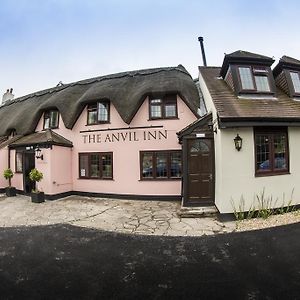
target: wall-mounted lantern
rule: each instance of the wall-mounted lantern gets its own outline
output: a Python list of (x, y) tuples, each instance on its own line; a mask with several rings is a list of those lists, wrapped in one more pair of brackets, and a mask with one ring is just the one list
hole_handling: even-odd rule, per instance
[(237, 135), (234, 139), (234, 141), (235, 147), (237, 151), (240, 151), (242, 147), (242, 139), (239, 135), (238, 133)]
[(36, 158), (39, 159), (43, 160), (43, 155), (40, 148), (38, 146), (35, 150)]

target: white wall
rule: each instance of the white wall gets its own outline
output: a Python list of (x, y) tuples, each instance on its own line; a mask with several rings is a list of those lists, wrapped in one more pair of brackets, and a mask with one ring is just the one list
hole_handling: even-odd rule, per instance
[[(233, 213), (234, 207), (238, 208), (241, 202), (241, 198), (244, 198), (245, 203), (243, 207), (246, 212), (254, 203), (257, 207), (257, 202), (256, 195), (260, 196), (263, 191), (266, 199), (272, 199), (272, 208), (283, 206), (283, 201), (286, 206), (292, 195), (293, 204), (300, 204), (300, 159), (298, 154), (300, 147), (300, 128), (289, 128), (288, 132), (289, 140), (290, 174), (260, 177), (255, 177), (255, 161), (254, 138), (253, 127), (218, 130), (214, 135), (215, 147), (215, 204), (221, 213)], [(212, 113), (216, 129), (217, 121), (217, 113), (210, 94), (200, 73), (199, 76), (199, 81), (208, 112)], [(241, 151), (236, 151), (233, 140), (238, 133), (243, 139), (243, 146)]]
[[(233, 212), (233, 201), (236, 208), (238, 208), (242, 196), (245, 201), (245, 210), (249, 209), (254, 202), (257, 205), (256, 195), (260, 195), (264, 191), (265, 195), (265, 199), (272, 199), (272, 206), (273, 208), (282, 206), (283, 202), (287, 203), (292, 198), (294, 204), (300, 204), (300, 188), (299, 184), (300, 174), (300, 163), (298, 153), (297, 153), (300, 148), (300, 128), (289, 128), (290, 172), (290, 174), (259, 177), (255, 177), (255, 157), (253, 128), (237, 128), (235, 129), (227, 129), (221, 130), (220, 137), (216, 142), (216, 148), (219, 148), (221, 157), (218, 161), (218, 169), (223, 180), (216, 185), (216, 205), (221, 213)], [(243, 138), (243, 146), (240, 152), (235, 149), (233, 140), (237, 133)]]

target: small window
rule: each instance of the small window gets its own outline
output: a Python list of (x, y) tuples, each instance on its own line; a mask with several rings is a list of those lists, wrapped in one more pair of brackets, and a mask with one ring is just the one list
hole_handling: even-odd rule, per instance
[(264, 129), (256, 130), (255, 133), (255, 146), (256, 164), (255, 168), (257, 176), (266, 175), (271, 175), (289, 173), (288, 147), (287, 134), (287, 129), (275, 130), (270, 130), (268, 131)]
[(300, 94), (300, 80), (299, 73), (297, 72), (290, 72), (291, 79), (293, 84), (293, 86), (295, 93)]
[(92, 125), (104, 123), (108, 123), (109, 122), (110, 114), (109, 116), (110, 110), (110, 106), (108, 101), (101, 101), (96, 103), (88, 105), (87, 110), (88, 113), (87, 122), (88, 125)]
[(254, 90), (254, 84), (252, 76), (252, 73), (250, 67), (239, 67), (239, 73), (241, 81), (242, 89), (245, 90)]
[(168, 95), (166, 96), (161, 98), (151, 97), (149, 101), (149, 111), (150, 119), (164, 119), (177, 118), (177, 102), (176, 95)]
[(15, 172), (18, 173), (22, 173), (23, 171), (23, 153), (21, 152), (16, 152), (15, 159)]
[(141, 180), (154, 179), (163, 179), (161, 180), (170, 179), (177, 179), (181, 178), (182, 174), (181, 161), (181, 151), (173, 150), (169, 151), (140, 151), (141, 167)]
[(79, 178), (94, 179), (112, 179), (113, 177), (113, 162), (112, 155), (114, 155), (111, 152), (107, 153), (80, 153), (79, 156)]
[(241, 84), (241, 89), (244, 91), (250, 91), (257, 92), (270, 93), (271, 91), (269, 81), (269, 73), (267, 69), (263, 67), (238, 67), (239, 72), (239, 76)]
[(58, 128), (59, 116), (59, 112), (56, 110), (49, 110), (44, 113), (44, 129), (53, 129)]

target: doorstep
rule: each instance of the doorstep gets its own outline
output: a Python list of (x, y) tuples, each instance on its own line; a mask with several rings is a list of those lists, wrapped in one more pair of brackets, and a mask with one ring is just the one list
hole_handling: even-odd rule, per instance
[(210, 217), (214, 217), (217, 215), (218, 211), (216, 207), (214, 206), (193, 207), (183, 207), (182, 205), (180, 209), (177, 213), (179, 217), (184, 218), (193, 218)]

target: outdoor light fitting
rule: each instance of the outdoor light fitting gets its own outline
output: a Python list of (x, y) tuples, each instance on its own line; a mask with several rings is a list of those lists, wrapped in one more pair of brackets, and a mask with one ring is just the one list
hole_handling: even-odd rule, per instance
[(239, 135), (238, 133), (237, 135), (234, 139), (234, 141), (235, 147), (237, 151), (240, 151), (242, 147), (242, 139)]
[(43, 160), (43, 155), (40, 148), (39, 147), (35, 149), (36, 158), (39, 159)]

